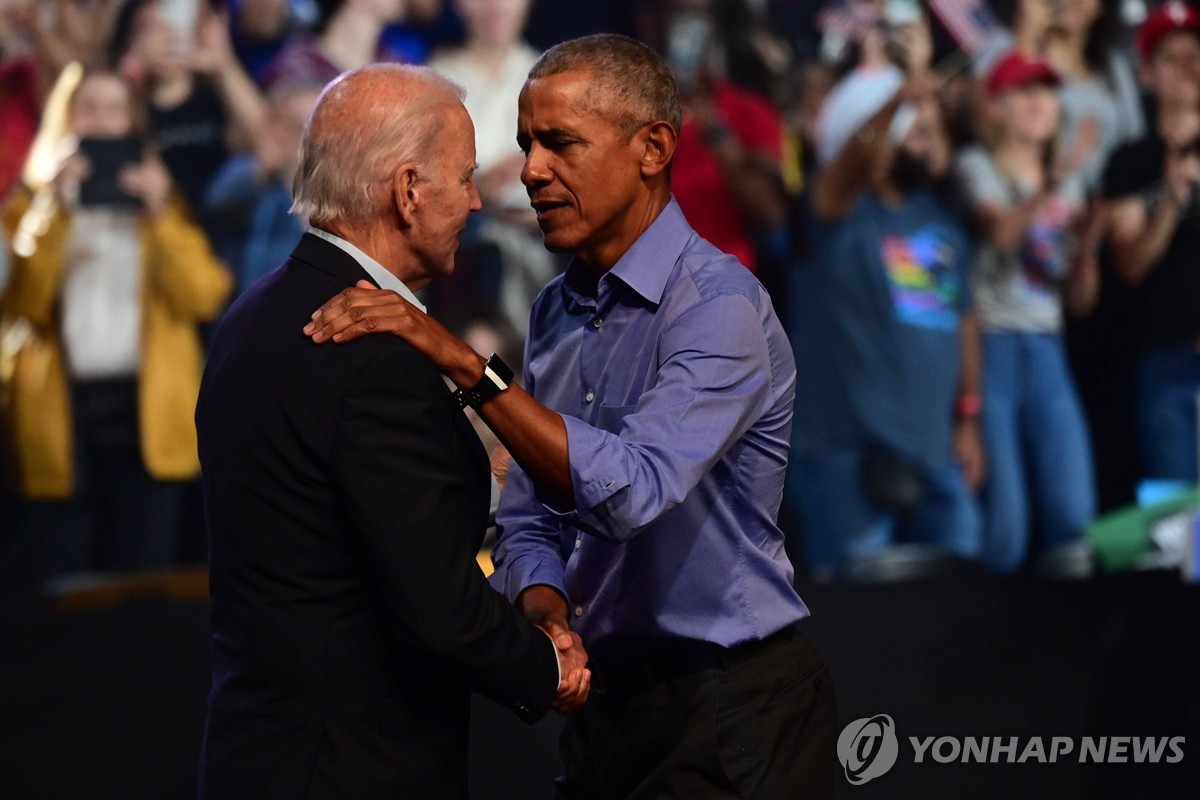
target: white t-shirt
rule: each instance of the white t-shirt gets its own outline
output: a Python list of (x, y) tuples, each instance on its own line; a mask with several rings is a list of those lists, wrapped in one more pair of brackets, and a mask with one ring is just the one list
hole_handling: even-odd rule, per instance
[[(1075, 244), (1072, 233), (1072, 222), (1084, 207), (1085, 197), (1082, 176), (1077, 174), (1068, 178), (1054, 194), (1044, 202), (1018, 247), (1006, 252), (985, 243), (979, 246), (972, 272), (972, 297), (978, 317), (985, 331), (1060, 332), (1063, 323), (1061, 287), (1074, 254)], [(977, 145), (964, 150), (957, 160), (957, 175), (961, 191), (970, 207), (990, 205), (1011, 209), (1033, 195), (1034, 189), (1010, 178), (998, 166), (990, 152)]]

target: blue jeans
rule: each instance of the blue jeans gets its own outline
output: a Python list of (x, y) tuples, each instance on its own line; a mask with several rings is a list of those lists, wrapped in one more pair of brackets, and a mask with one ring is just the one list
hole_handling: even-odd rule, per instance
[(846, 451), (825, 454), (793, 453), (790, 459), (787, 496), (804, 535), (806, 565), (810, 573), (827, 577), (836, 576), (857, 559), (879, 553), (898, 543), (924, 544), (952, 555), (970, 558), (978, 557), (980, 545), (980, 518), (974, 499), (967, 489), (960, 469), (953, 463), (940, 470), (923, 469), (924, 500), (911, 515), (904, 517), (878, 506), (867, 493), (863, 479), (865, 451)]
[(1034, 507), (1047, 548), (1078, 540), (1097, 510), (1090, 443), (1083, 412), (1071, 377), (1060, 335), (1001, 332), (984, 336), (984, 408), (982, 418), (984, 441), (987, 451), (988, 475), (984, 493), (984, 564), (1002, 574), (1018, 569), (1026, 559), (1030, 541), (1030, 505)]
[(1138, 378), (1138, 429), (1142, 462), (1142, 473), (1145, 477), (1197, 481), (1197, 424), (1198, 416), (1197, 395), (1200, 391), (1200, 353), (1190, 346), (1151, 350), (1142, 357)]

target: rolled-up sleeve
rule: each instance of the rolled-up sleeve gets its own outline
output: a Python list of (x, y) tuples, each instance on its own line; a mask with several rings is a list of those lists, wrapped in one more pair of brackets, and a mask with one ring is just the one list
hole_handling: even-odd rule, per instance
[(497, 516), (498, 542), (492, 556), (495, 570), (490, 580), (493, 587), (514, 602), (524, 589), (534, 585), (548, 585), (562, 593), (569, 600), (564, 583), (565, 560), (561, 544), (561, 528), (556, 516), (547, 512), (544, 505), (538, 500), (531, 479), (514, 461), (510, 468)]
[[(627, 541), (683, 500), (760, 415), (771, 388), (772, 377), (769, 347), (758, 307), (741, 292), (717, 294), (694, 305), (667, 327), (660, 342), (660, 364), (654, 386), (632, 407), (599, 408), (599, 428), (565, 415), (576, 524), (588, 532), (613, 541)], [(555, 510), (544, 506), (545, 513), (553, 519)]]

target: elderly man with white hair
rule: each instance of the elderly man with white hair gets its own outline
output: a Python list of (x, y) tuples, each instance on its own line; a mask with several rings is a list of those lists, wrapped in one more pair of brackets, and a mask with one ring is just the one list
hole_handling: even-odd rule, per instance
[(334, 293), (363, 279), (404, 296), (452, 270), (458, 234), (480, 203), (472, 178), (475, 167), (474, 130), (457, 88), (427, 69), (377, 65), (345, 74), (326, 87), (304, 131), (292, 210), (311, 226), (288, 261), (237, 300), (217, 331), (196, 411), (210, 545), (214, 669), (200, 778), (201, 798), (465, 798), (469, 693), (478, 690), (533, 721), (552, 707), (567, 713), (582, 704), (588, 690), (587, 658), (577, 634), (544, 635), (489, 587), (474, 558), (483, 536), (489, 501), (488, 462), (482, 446), (431, 362), (396, 337), (373, 337), (344, 348), (319, 348), (300, 332), (314, 308)]

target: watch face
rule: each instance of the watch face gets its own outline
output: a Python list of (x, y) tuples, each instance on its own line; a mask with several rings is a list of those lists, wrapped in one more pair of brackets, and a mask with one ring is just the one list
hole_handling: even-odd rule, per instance
[(491, 366), (485, 367), (483, 380), (487, 381), (494, 387), (496, 391), (503, 391), (508, 388), (509, 381), (504, 379), (502, 375), (497, 373)]
[(493, 353), (486, 362), (485, 367), (485, 374), (489, 370), (493, 373), (493, 377), (498, 379), (501, 386), (501, 390), (506, 389), (513, 380), (514, 372), (497, 354)]
[(486, 401), (507, 389), (514, 377), (513, 371), (494, 353), (488, 360), (484, 367), (483, 374), (478, 382), (471, 389), (460, 390), (461, 401), (464, 406), (469, 405), (477, 409)]

